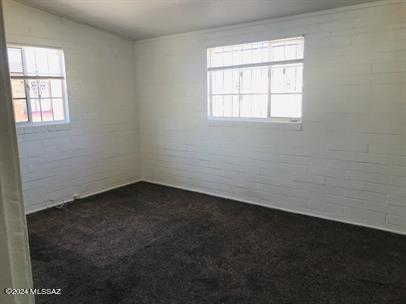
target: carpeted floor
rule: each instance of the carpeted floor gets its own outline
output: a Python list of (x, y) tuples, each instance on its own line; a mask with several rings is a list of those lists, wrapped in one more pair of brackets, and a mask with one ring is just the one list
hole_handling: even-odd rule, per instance
[(315, 304), (319, 303), (366, 304), (406, 303), (406, 237), (374, 230), (288, 213), (195, 193), (147, 183), (138, 183), (73, 203), (62, 209), (53, 208), (28, 216), (28, 222), (35, 288), (62, 288), (62, 295), (37, 296), (37, 303), (105, 304), (177, 303), (181, 304), (202, 303), (230, 303)]

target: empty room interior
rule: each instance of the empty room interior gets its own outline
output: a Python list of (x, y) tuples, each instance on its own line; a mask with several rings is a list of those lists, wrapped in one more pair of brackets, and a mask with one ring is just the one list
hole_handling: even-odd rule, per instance
[(154, 303), (387, 304), (406, 304), (406, 1), (402, 0), (296, 0), (155, 0), (0, 0), (0, 304), (127, 304)]

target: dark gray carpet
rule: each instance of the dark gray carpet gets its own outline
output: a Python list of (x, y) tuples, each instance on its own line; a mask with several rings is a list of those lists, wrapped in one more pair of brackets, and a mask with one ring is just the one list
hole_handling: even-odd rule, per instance
[(28, 222), (35, 288), (63, 288), (61, 296), (36, 296), (37, 303), (107, 304), (176, 303), (240, 303), (305, 304), (322, 303), (363, 304), (406, 303), (406, 237), (365, 228), (288, 213), (195, 193), (147, 183), (138, 183), (70, 204), (63, 209), (50, 209), (28, 216)]

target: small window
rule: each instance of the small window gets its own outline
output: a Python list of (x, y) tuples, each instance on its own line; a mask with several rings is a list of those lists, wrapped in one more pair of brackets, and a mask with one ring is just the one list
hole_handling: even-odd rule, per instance
[(302, 105), (303, 62), (304, 54), (304, 37), (293, 38), (211, 48), (207, 49), (208, 61), (208, 117), (270, 119), (293, 121), (301, 120)]
[(10, 72), (15, 119), (18, 124), (41, 124), (67, 121), (68, 114), (67, 109), (66, 86), (64, 67), (64, 57), (62, 49), (22, 46), (8, 46), (8, 52), (9, 66)]

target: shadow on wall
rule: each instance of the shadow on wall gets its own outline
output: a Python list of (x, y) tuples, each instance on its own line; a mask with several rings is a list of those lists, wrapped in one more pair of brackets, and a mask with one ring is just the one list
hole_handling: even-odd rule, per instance
[(32, 288), (32, 283), (31, 268), (28, 245), (27, 228), (22, 198), (21, 183), (21, 178), (19, 172), (18, 154), (13, 110), (12, 109), (10, 83), (8, 69), (7, 56), (2, 9), (2, 4), (0, 0), (0, 115), (0, 223), (0, 256), (0, 303), (5, 304), (11, 304), (18, 303), (25, 304), (34, 303), (34, 299), (32, 295), (17, 296), (7, 295), (2, 291), (6, 288)]

